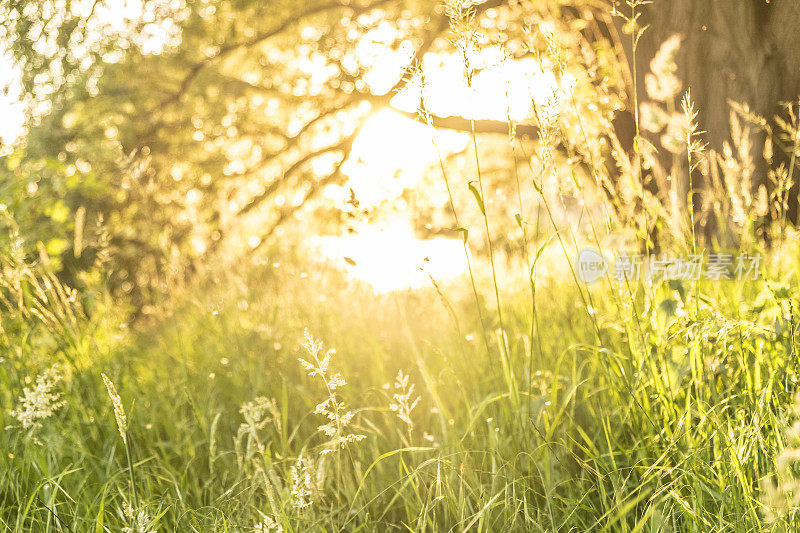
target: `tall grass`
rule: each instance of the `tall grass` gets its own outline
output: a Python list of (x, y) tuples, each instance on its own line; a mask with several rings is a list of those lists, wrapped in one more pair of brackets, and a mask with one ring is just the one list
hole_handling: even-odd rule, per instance
[[(530, 142), (508, 141), (519, 204), (517, 223), (524, 257), (523, 272), (506, 272), (495, 256), (493, 228), (503, 226), (488, 200), (477, 135), (471, 133), (477, 188), (440, 163), (455, 224), (463, 234), (470, 279), (454, 284), (435, 283), (429, 290), (379, 295), (312, 260), (287, 257), (279, 266), (217, 271), (211, 265), (208, 279), (173, 295), (160, 314), (131, 331), (122, 320), (124, 313), (95, 286), (82, 298), (51, 274), (44, 251), (36, 262), (26, 258), (10, 217), (11, 245), (2, 253), (0, 396), (0, 524), (9, 531), (500, 531), (791, 531), (797, 517), (797, 460), (800, 443), (793, 405), (800, 371), (796, 341), (796, 265), (779, 261), (785, 249), (741, 251), (766, 254), (755, 279), (687, 282), (654, 278), (616, 279), (609, 274), (593, 286), (580, 281), (574, 258), (587, 241), (603, 252), (612, 233), (638, 230), (650, 255), (649, 228), (673, 223), (660, 199), (648, 196), (641, 165), (655, 166), (651, 147), (637, 132), (637, 148), (632, 155), (613, 150), (620, 182), (641, 185), (602, 199), (605, 225), (594, 221), (586, 190), (611, 181), (603, 161), (589, 159), (588, 172), (570, 168), (585, 201), (578, 216), (589, 223), (588, 237), (556, 216), (568, 207), (544, 185), (556, 179), (560, 118), (547, 109), (535, 110), (541, 138)], [(685, 97), (681, 140), (689, 181), (698, 173), (729, 192), (715, 198), (717, 213), (759, 211), (743, 190), (730, 195), (728, 172), (750, 152), (703, 155), (690, 98)], [(688, 200), (688, 224), (670, 229), (681, 247), (699, 253), (692, 199)], [(455, 42), (464, 39), (465, 77), (469, 84), (470, 12), (453, 10)], [(624, 194), (633, 194), (645, 227), (626, 220), (619, 207)], [(744, 244), (760, 242), (737, 217), (719, 217), (720, 225), (731, 219)], [(465, 209), (480, 210), (481, 229), (473, 232), (461, 226)], [(473, 204), (457, 206), (450, 188), (471, 187)], [(771, 194), (769, 209), (784, 213), (786, 190)], [(485, 240), (490, 260), (476, 260), (469, 251)], [(794, 164), (774, 179), (784, 187), (793, 180)], [(739, 114), (750, 124), (766, 124), (740, 107)], [(523, 206), (524, 191), (533, 191), (536, 206)], [(629, 22), (635, 28), (637, 1), (632, 1)], [(796, 142), (796, 124), (783, 123)], [(585, 146), (594, 143), (580, 124)], [(562, 258), (547, 259), (551, 246)], [(785, 229), (786, 217), (773, 218)]]

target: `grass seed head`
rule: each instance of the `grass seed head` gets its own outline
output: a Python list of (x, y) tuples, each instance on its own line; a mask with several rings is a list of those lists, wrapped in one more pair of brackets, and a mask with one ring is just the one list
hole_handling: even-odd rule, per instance
[(115, 417), (119, 432), (124, 442), (127, 443), (127, 437), (126, 433), (128, 427), (126, 414), (120, 397), (113, 383), (106, 374), (101, 373), (101, 376), (104, 382), (113, 405)]
[(58, 365), (53, 365), (38, 376), (33, 387), (24, 387), (22, 395), (19, 399), (17, 408), (11, 411), (11, 415), (19, 421), (24, 429), (35, 429), (41, 425), (41, 421), (53, 415), (65, 402), (61, 400), (62, 394), (54, 391), (55, 387), (62, 378)]

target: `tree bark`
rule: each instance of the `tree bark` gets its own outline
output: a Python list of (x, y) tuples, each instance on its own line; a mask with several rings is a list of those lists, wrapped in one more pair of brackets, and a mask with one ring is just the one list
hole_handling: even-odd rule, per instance
[[(678, 75), (686, 89), (690, 89), (698, 112), (699, 128), (709, 148), (720, 152), (725, 142), (731, 142), (730, 101), (747, 104), (753, 112), (769, 120), (782, 111), (781, 103), (796, 100), (800, 91), (800, 39), (797, 32), (800, 25), (800, 3), (796, 0), (657, 0), (643, 8), (639, 24), (648, 27), (638, 44), (635, 56), (637, 75), (636, 83), (640, 102), (648, 100), (643, 77), (650, 71), (649, 63), (664, 41), (676, 33), (682, 37), (682, 45), (677, 59)], [(766, 134), (753, 128), (750, 135), (751, 156), (754, 163), (753, 188), (767, 183), (767, 166), (762, 155)], [(630, 38), (622, 42), (630, 65), (634, 55)], [(679, 197), (686, 199), (689, 185), (685, 181), (679, 185), (683, 189)], [(664, 162), (669, 167), (669, 154)]]
[(775, 112), (778, 106), (780, 88), (778, 49), (769, 36), (769, 30), (774, 25), (773, 14), (777, 5), (791, 3), (796, 0), (775, 0), (774, 6), (763, 0), (659, 0), (645, 8), (641, 21), (642, 25), (650, 25), (640, 41), (637, 59), (639, 94), (644, 97), (643, 75), (649, 71), (649, 62), (662, 43), (673, 34), (679, 34), (683, 38), (678, 60), (678, 75), (692, 94), (698, 108), (700, 123), (711, 148), (720, 149), (729, 136), (729, 100), (748, 104), (755, 113), (768, 117)]

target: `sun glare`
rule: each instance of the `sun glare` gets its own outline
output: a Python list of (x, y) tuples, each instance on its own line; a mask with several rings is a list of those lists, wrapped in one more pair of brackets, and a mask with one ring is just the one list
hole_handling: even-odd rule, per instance
[(22, 98), (22, 90), (20, 74), (8, 52), (0, 48), (0, 87), (6, 88), (0, 94), (0, 155), (3, 155), (3, 144), (10, 145), (14, 143), (22, 133), (25, 119), (25, 110)]
[(343, 237), (323, 237), (316, 240), (324, 256), (338, 260), (351, 277), (369, 283), (377, 294), (406, 289), (416, 289), (431, 285), (430, 277), (437, 281), (455, 278), (465, 272), (466, 264), (462, 245), (457, 239), (439, 238), (424, 240), (417, 238), (411, 228), (399, 221), (384, 227), (366, 225), (356, 234)]
[[(342, 186), (330, 186), (326, 192), (328, 199), (344, 204), (352, 192), (362, 207), (371, 208), (390, 201), (395, 208), (403, 205), (402, 192), (421, 186), (423, 176), (443, 157), (463, 149), (469, 141), (469, 133), (443, 130), (434, 131), (428, 126), (393, 110), (381, 110), (366, 122), (355, 142), (353, 152), (343, 169), (348, 178)], [(534, 105), (551, 105), (564, 90), (552, 72), (544, 71), (534, 59), (510, 60), (502, 58), (496, 49), (488, 49), (479, 58), (483, 68), (474, 78), (471, 89), (463, 80), (463, 63), (458, 54), (428, 53), (422, 61), (427, 83), (424, 90), (428, 110), (439, 116), (459, 116), (468, 118), (522, 121), (530, 117)], [(400, 210), (388, 225), (364, 224), (355, 235), (324, 238), (322, 247), (324, 255), (345, 265), (350, 275), (368, 283), (379, 293), (431, 285), (426, 272), (436, 279), (448, 279), (462, 274), (467, 269), (461, 240), (448, 238), (421, 239), (414, 235), (411, 225), (412, 213)], [(393, 107), (407, 113), (416, 113), (423, 89), (412, 84), (393, 98)], [(432, 205), (444, 205), (446, 198), (429, 197)], [(387, 62), (396, 59), (396, 52), (387, 51)], [(382, 69), (386, 76), (396, 75), (396, 69)], [(391, 85), (384, 80), (375, 80), (379, 85)], [(377, 54), (373, 46), (369, 53)], [(372, 61), (381, 63), (379, 56)]]
[[(367, 121), (354, 144), (353, 153), (342, 170), (349, 178), (338, 193), (347, 192), (352, 188), (363, 207), (374, 207), (385, 201), (396, 199), (404, 190), (417, 186), (428, 169), (437, 162), (438, 157), (432, 131), (429, 127), (390, 110), (382, 110)], [(469, 139), (465, 133), (447, 131), (436, 133), (436, 142), (444, 155), (462, 149)]]

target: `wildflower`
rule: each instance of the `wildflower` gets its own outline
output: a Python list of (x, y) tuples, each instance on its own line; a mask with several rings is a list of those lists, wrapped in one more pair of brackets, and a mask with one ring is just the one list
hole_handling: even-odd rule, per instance
[(650, 64), (651, 72), (645, 76), (645, 84), (648, 94), (652, 99), (663, 102), (667, 102), (672, 100), (677, 96), (681, 89), (681, 83), (676, 75), (677, 69), (676, 57), (680, 47), (681, 41), (681, 37), (676, 34), (667, 39), (662, 45), (654, 57)]
[(105, 384), (114, 408), (114, 413), (118, 428), (118, 430), (123, 440), (123, 442), (127, 444), (127, 438), (126, 434), (127, 428), (127, 418), (122, 403), (122, 401), (112, 381), (103, 373), (100, 374)]
[(660, 138), (661, 145), (668, 151), (674, 154), (678, 154), (685, 153), (686, 146), (685, 143), (687, 138), (682, 115), (677, 113), (668, 116), (666, 124), (666, 129), (664, 133)]
[(409, 376), (403, 374), (402, 370), (399, 370), (394, 385), (397, 391), (393, 396), (393, 402), (389, 408), (396, 413), (398, 418), (408, 426), (409, 433), (413, 428), (413, 422), (411, 418), (411, 413), (420, 401), (420, 397), (412, 398), (414, 390), (414, 384), (409, 384)]
[(317, 375), (322, 376), (326, 374), (330, 360), (335, 353), (335, 350), (329, 349), (320, 360), (319, 355), (322, 350), (323, 344), (320, 340), (315, 340), (306, 328), (304, 332), (304, 341), (303, 346), (309, 354), (314, 360), (314, 364), (304, 359), (298, 358), (301, 364), (308, 373), (309, 376), (313, 377)]
[(252, 432), (262, 429), (271, 421), (280, 433), (281, 424), (280, 413), (276, 401), (270, 398), (260, 396), (251, 401), (241, 406), (240, 411), (245, 421), (241, 426)]
[(54, 387), (62, 378), (57, 365), (53, 365), (38, 376), (33, 387), (24, 387), (22, 396), (18, 400), (19, 405), (17, 409), (11, 411), (11, 415), (17, 419), (25, 429), (37, 428), (41, 425), (41, 421), (53, 415), (65, 403), (61, 399), (62, 394), (53, 391)]
[(640, 105), (640, 115), (641, 125), (643, 129), (652, 133), (660, 133), (668, 123), (670, 118), (668, 114), (660, 105), (649, 102), (645, 102)]
[(128, 502), (123, 502), (123, 512), (126, 518), (131, 522), (132, 522), (134, 527), (126, 527), (122, 528), (122, 533), (155, 533), (153, 529), (150, 529), (151, 518), (145, 509), (141, 509), (137, 513)]
[(328, 384), (331, 389), (334, 390), (343, 386), (346, 385), (346, 382), (340, 373), (337, 373), (330, 377)]
[[(698, 131), (697, 119), (698, 113), (695, 109), (694, 103), (691, 94), (690, 90), (684, 94), (681, 104), (683, 112), (683, 119), (681, 125), (682, 135), (686, 144), (689, 154), (690, 160), (695, 160), (700, 157), (707, 147), (696, 138), (702, 133)], [(695, 163), (692, 168), (697, 167)]]
[(475, 70), (472, 62), (476, 58), (479, 45), (479, 38), (475, 23), (475, 11), (471, 1), (459, 0), (447, 0), (444, 5), (444, 11), (449, 20), (452, 35), (451, 42), (460, 53), (464, 69), (464, 76), (467, 84), (471, 89)]
[(262, 453), (266, 452), (266, 446), (259, 434), (268, 424), (272, 423), (277, 432), (281, 433), (281, 416), (275, 399), (259, 396), (252, 401), (243, 404), (239, 411), (245, 421), (240, 425), (234, 441), (237, 457), (237, 463), (241, 469), (253, 458), (254, 452)]
[(754, 212), (758, 217), (766, 217), (769, 212), (769, 202), (768, 193), (766, 188), (762, 183), (758, 189), (753, 206)]

